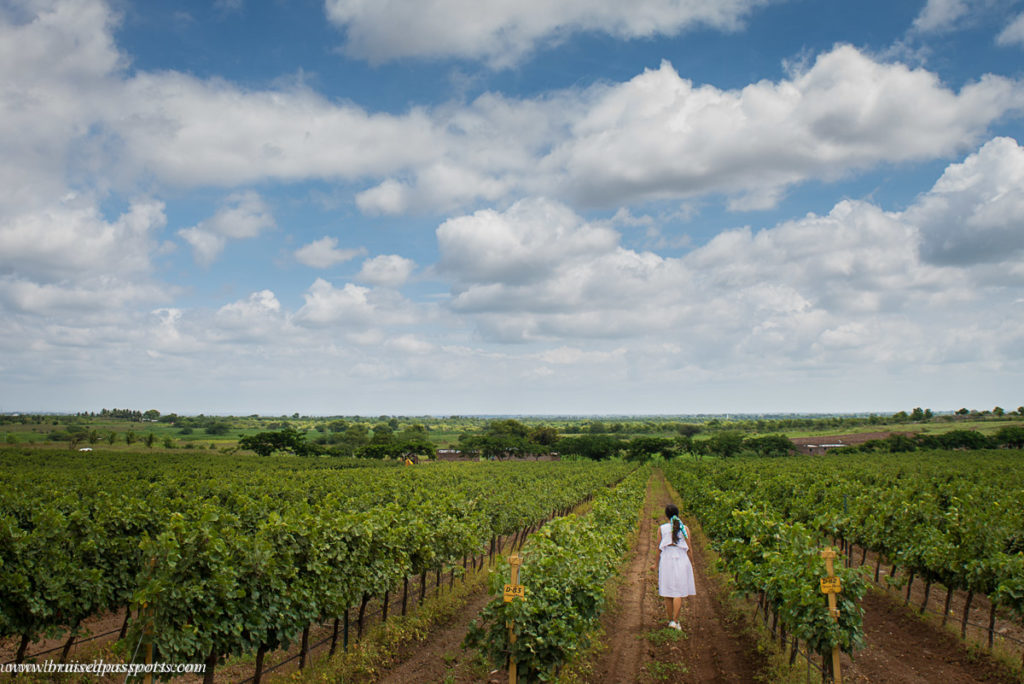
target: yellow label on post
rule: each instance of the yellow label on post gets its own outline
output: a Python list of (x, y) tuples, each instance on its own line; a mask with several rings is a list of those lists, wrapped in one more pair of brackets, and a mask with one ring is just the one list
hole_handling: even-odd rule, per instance
[(839, 577), (827, 577), (820, 579), (820, 583), (821, 591), (826, 594), (833, 593), (841, 593), (841, 585)]
[(510, 602), (515, 598), (521, 598), (525, 599), (525, 589), (524, 585), (518, 584), (504, 584), (504, 602)]

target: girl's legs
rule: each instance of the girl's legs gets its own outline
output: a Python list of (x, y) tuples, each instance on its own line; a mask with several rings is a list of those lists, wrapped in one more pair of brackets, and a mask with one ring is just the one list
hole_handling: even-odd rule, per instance
[(670, 619), (678, 623), (679, 621), (679, 616), (681, 609), (682, 601), (682, 597), (674, 597), (671, 599), (672, 605), (672, 616)]
[(673, 613), (674, 606), (673, 606), (675, 599), (671, 597), (664, 597), (667, 619), (671, 621), (676, 621), (678, 614), (678, 610)]

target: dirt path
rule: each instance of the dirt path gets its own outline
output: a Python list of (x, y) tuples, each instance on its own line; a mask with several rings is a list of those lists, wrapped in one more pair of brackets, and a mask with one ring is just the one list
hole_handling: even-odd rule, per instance
[[(704, 549), (705, 541), (702, 534), (692, 534), (691, 549), (698, 595), (687, 600), (684, 627), (690, 637), (685, 641), (684, 657), (690, 672), (680, 682), (753, 682), (766, 665), (762, 657), (758, 655), (756, 642), (745, 632), (744, 626), (731, 616), (723, 601), (722, 590), (709, 575), (709, 561)], [(687, 525), (694, 526), (692, 522), (687, 521)]]
[(466, 682), (479, 681), (480, 676), (485, 674), (461, 647), (469, 624), (479, 613), (491, 598), (484, 585), (448, 623), (437, 628), (428, 639), (409, 648), (398, 657), (399, 664), (387, 672), (379, 681), (383, 684), (408, 684), (414, 682)]
[(863, 599), (865, 637), (867, 645), (844, 670), (844, 681), (877, 683), (924, 684), (939, 682), (954, 684), (966, 684), (976, 682), (1016, 682), (1020, 680), (1004, 672), (987, 658), (972, 657), (956, 636), (922, 620), (892, 596), (880, 591), (870, 591)]
[(647, 642), (641, 638), (644, 632), (656, 627), (659, 607), (656, 592), (656, 575), (652, 588), (650, 568), (657, 562), (658, 551), (653, 539), (655, 528), (654, 521), (663, 505), (659, 504), (667, 495), (663, 480), (652, 478), (648, 485), (646, 498), (640, 521), (640, 530), (632, 551), (632, 557), (618, 590), (614, 606), (602, 620), (607, 648), (595, 663), (589, 681), (594, 682), (635, 682), (650, 658)]
[(688, 683), (756, 681), (765, 666), (756, 650), (756, 644), (729, 615), (718, 594), (721, 590), (708, 573), (708, 562), (704, 552), (703, 538), (692, 521), (686, 520), (692, 531), (691, 550), (697, 595), (684, 600), (681, 618), (682, 634), (666, 628), (666, 618), (662, 600), (657, 594), (657, 528), (664, 518), (664, 506), (675, 499), (659, 471), (652, 477), (641, 521), (641, 528), (634, 551), (616, 600), (616, 609), (607, 616), (605, 623), (607, 649), (595, 666), (587, 682), (605, 684), (667, 681)]

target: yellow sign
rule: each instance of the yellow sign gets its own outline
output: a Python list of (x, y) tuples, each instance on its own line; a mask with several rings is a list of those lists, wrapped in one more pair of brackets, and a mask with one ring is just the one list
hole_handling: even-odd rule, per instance
[(525, 599), (525, 589), (524, 585), (518, 584), (504, 584), (504, 602), (510, 602), (515, 598), (520, 598)]
[(841, 585), (839, 577), (827, 577), (820, 579), (820, 583), (821, 591), (826, 594), (833, 593), (841, 593)]

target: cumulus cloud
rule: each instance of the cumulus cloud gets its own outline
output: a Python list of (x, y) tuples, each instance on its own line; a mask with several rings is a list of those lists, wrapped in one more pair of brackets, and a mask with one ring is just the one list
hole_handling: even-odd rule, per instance
[[(936, 187), (905, 212), (888, 212), (868, 202), (844, 200), (824, 215), (813, 214), (758, 231), (747, 228), (728, 230), (678, 259), (623, 248), (616, 232), (575, 215), (568, 209), (544, 199), (520, 203), (503, 213), (480, 212), (448, 221), (437, 230), (442, 264), (453, 282), (450, 310), (475, 324), (482, 338), (496, 342), (563, 343), (540, 358), (550, 365), (574, 361), (574, 347), (564, 341), (585, 339), (587, 347), (608, 338), (628, 340), (627, 349), (647, 339), (676, 340), (668, 355), (691, 364), (758, 364), (767, 358), (791, 368), (834, 364), (853, 356), (867, 363), (941, 363), (961, 357), (967, 340), (979, 342), (973, 331), (991, 323), (988, 313), (971, 311), (972, 303), (995, 292), (970, 268), (924, 260), (921, 249), (930, 239), (926, 218), (932, 215), (934, 198), (947, 196), (955, 180), (971, 178), (960, 201), (965, 209), (953, 216), (984, 216), (983, 229), (991, 229), (990, 217), (1012, 215), (1017, 200), (1006, 197), (1005, 189), (1022, 184), (1009, 172), (1004, 154), (1016, 159), (1019, 148), (997, 138), (976, 154), (992, 166), (980, 174), (972, 155), (962, 166), (953, 164)], [(502, 248), (511, 254), (518, 267), (511, 271), (491, 256)], [(553, 253), (562, 255), (553, 268), (546, 259)], [(990, 206), (994, 197), (1007, 204)]]
[(764, 209), (773, 206), (789, 187), (812, 178), (832, 180), (884, 163), (915, 161), (950, 156), (977, 144), (996, 117), (1024, 109), (1024, 86), (1010, 79), (988, 75), (955, 91), (944, 86), (933, 72), (875, 60), (849, 45), (840, 45), (778, 81), (761, 81), (733, 91), (694, 83), (680, 76), (667, 61), (625, 82), (551, 94), (540, 100), (513, 100), (488, 95), (455, 112), (435, 112), (436, 119), (448, 118), (442, 163), (412, 164), (356, 197), (361, 210), (373, 213), (400, 213), (428, 207), (450, 209), (473, 201), (520, 195), (548, 195), (588, 206), (613, 206), (645, 200), (725, 195), (732, 210)]
[(315, 268), (325, 269), (365, 254), (365, 248), (338, 249), (338, 238), (325, 236), (302, 247), (294, 252), (295, 259), (305, 265)]
[(565, 205), (545, 199), (529, 199), (518, 202), (505, 212), (482, 210), (470, 216), (454, 218), (443, 223), (436, 232), (441, 253), (440, 271), (455, 276), (458, 282), (481, 283), (493, 282), (512, 284), (535, 281), (549, 276), (567, 260), (606, 252), (617, 243), (618, 235), (614, 230), (584, 225), (581, 218)]
[(270, 209), (258, 194), (250, 191), (230, 195), (223, 206), (210, 218), (192, 227), (179, 230), (178, 234), (192, 246), (194, 257), (201, 264), (208, 266), (215, 260), (223, 250), (229, 239), (245, 239), (257, 237), (263, 230), (276, 225)]
[(319, 277), (303, 295), (304, 305), (294, 314), (293, 319), (298, 325), (309, 327), (341, 327), (365, 332), (367, 328), (382, 328), (387, 326), (413, 324), (417, 319), (415, 307), (392, 290), (369, 288), (349, 283), (339, 288)]
[(1010, 80), (988, 76), (956, 93), (944, 87), (933, 73), (896, 64), (879, 63), (850, 46), (839, 46), (819, 56), (811, 67), (777, 83), (763, 81), (732, 92), (690, 83), (665, 63), (621, 85), (610, 87), (574, 126), (572, 137), (550, 156), (567, 172), (566, 182), (574, 195), (592, 203), (626, 201), (642, 197), (685, 196), (711, 192), (754, 195), (753, 207), (769, 206), (777, 190), (812, 177), (835, 178), (879, 163), (917, 160), (949, 155), (977, 141), (991, 121), (993, 112), (1024, 108), (1024, 90)]
[(1024, 46), (1024, 14), (1020, 14), (1013, 19), (998, 35), (996, 40), (997, 44), (1005, 46), (1017, 45), (1018, 46)]
[(220, 339), (245, 342), (266, 341), (280, 341), (280, 334), (286, 326), (285, 320), (280, 303), (273, 292), (269, 290), (264, 290), (250, 294), (248, 298), (226, 304), (218, 309), (214, 317), (216, 332)]
[(966, 265), (1018, 260), (1024, 245), (1024, 149), (1013, 139), (1000, 137), (990, 141), (961, 163), (950, 165), (930, 191), (921, 197), (907, 213), (907, 219), (920, 228), (923, 237), (921, 252), (924, 258), (934, 263)]
[[(0, 205), (26, 207), (45, 192), (59, 192), (68, 176), (84, 184), (132, 188), (140, 177), (183, 187), (210, 185), (232, 187), (270, 180), (320, 179), (366, 183), (355, 204), (367, 214), (393, 214), (431, 210), (448, 211), (482, 202), (507, 202), (523, 196), (544, 195), (589, 205), (611, 206), (657, 198), (688, 198), (721, 193), (735, 210), (769, 208), (791, 186), (811, 178), (833, 179), (883, 163), (933, 159), (954, 155), (978, 143), (993, 120), (1024, 107), (1024, 87), (1010, 79), (988, 75), (953, 92), (932, 72), (877, 60), (850, 46), (839, 45), (783, 79), (727, 90), (683, 79), (667, 62), (622, 83), (604, 83), (516, 99), (488, 92), (472, 102), (413, 108), (398, 114), (372, 112), (353, 104), (329, 100), (301, 83), (259, 90), (175, 72), (128, 72), (112, 41), (113, 13), (100, 2), (53, 5), (32, 23), (0, 22), (11, 61), (3, 62), (4, 116), (14, 123), (0, 136), (14, 163), (3, 166), (10, 183), (0, 183)], [(630, 35), (674, 30), (694, 19), (728, 27), (754, 5), (746, 0), (724, 3), (673, 3), (651, 0), (641, 8), (616, 5), (597, 11), (589, 4), (584, 13)], [(519, 5), (487, 9), (503, 27), (509, 13), (535, 17), (542, 25), (550, 12), (568, 14), (558, 21), (573, 26), (582, 5), (558, 2), (545, 10)], [(205, 263), (216, 258), (228, 234), (194, 225), (183, 235)], [(353, 31), (359, 16), (393, 12), (389, 4), (359, 6), (338, 2), (327, 8)], [(71, 45), (57, 61), (34, 45)], [(404, 19), (431, 10), (429, 4), (404, 7)], [(419, 36), (435, 36), (411, 18)], [(468, 22), (445, 22), (461, 31)]]
[(347, 53), (377, 63), (405, 57), (464, 57), (484, 60), (497, 69), (514, 64), (539, 45), (557, 41), (575, 32), (601, 32), (625, 39), (677, 34), (689, 28), (701, 25), (731, 32), (740, 28), (743, 18), (759, 6), (768, 4), (768, 0), (729, 0), (711, 3), (694, 0), (639, 0), (628, 5), (609, 0), (552, 3), (541, 0), (424, 0), (412, 3), (395, 0), (364, 2), (357, 0), (327, 0), (325, 6), (328, 20), (345, 30)]
[(396, 255), (381, 255), (364, 261), (356, 280), (383, 287), (394, 288), (399, 287), (405, 283), (415, 268), (415, 261)]
[(937, 32), (951, 29), (957, 21), (966, 15), (970, 9), (970, 3), (966, 0), (927, 0), (925, 6), (915, 19), (913, 25), (916, 30), (923, 32)]
[(134, 202), (127, 211), (114, 221), (108, 221), (103, 217), (92, 199), (69, 196), (64, 202), (0, 221), (0, 271), (46, 280), (65, 279), (81, 275), (128, 274), (144, 273), (150, 266), (149, 254), (154, 247), (154, 233), (166, 224), (163, 203), (145, 199)]
[(89, 324), (93, 322), (92, 313), (121, 309), (127, 305), (165, 301), (169, 296), (164, 289), (154, 284), (138, 283), (116, 276), (98, 276), (41, 283), (9, 275), (0, 277), (0, 301), (10, 310), (35, 315), (72, 315), (82, 323)]
[(97, 2), (25, 2), (7, 3), (0, 11), (0, 122), (0, 147), (3, 151), (4, 163), (0, 165), (0, 219), (9, 212), (18, 213), (46, 204), (65, 194), (67, 171), (83, 158), (76, 153), (82, 146), (88, 146), (92, 135), (89, 124), (102, 117), (110, 102), (120, 99), (110, 75), (119, 73), (125, 62), (113, 42), (114, 15), (105, 4)]

